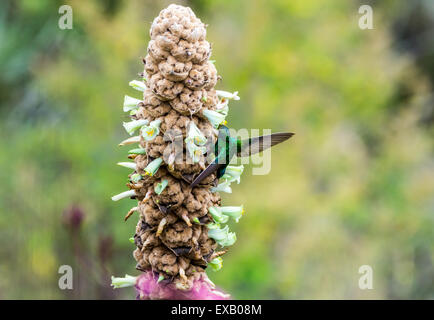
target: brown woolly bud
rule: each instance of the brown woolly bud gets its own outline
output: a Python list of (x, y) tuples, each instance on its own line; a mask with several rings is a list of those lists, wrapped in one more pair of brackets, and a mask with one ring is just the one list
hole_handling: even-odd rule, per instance
[(152, 141), (146, 142), (145, 141), (144, 147), (148, 156), (155, 158), (158, 158), (162, 156), (169, 143), (169, 142), (164, 141), (164, 139), (162, 135), (157, 135)]
[(175, 35), (174, 35), (168, 31), (169, 32), (164, 32), (164, 33), (155, 37), (155, 42), (157, 46), (166, 51), (170, 51), (170, 50), (174, 49), (179, 41), (179, 37)]
[(148, 83), (150, 88), (157, 96), (163, 100), (169, 100), (173, 99), (183, 90), (184, 86), (181, 82), (174, 82), (164, 78), (160, 73), (156, 73), (149, 79)]
[(159, 63), (158, 68), (162, 75), (167, 79), (174, 81), (181, 81), (187, 78), (192, 67), (192, 62), (185, 62), (185, 63), (177, 61), (173, 56), (169, 56), (167, 59)]
[(182, 182), (173, 178), (170, 174), (165, 176), (161, 177), (160, 181), (154, 181), (154, 190), (158, 183), (159, 183), (163, 180), (167, 180), (168, 183), (165, 189), (159, 194), (153, 194), (153, 201), (157, 204), (171, 209), (179, 206), (183, 203), (184, 199), (184, 194), (182, 191), (182, 187)]
[(151, 40), (148, 45), (148, 46), (147, 50), (149, 55), (157, 62), (159, 62), (165, 59), (169, 56), (169, 52), (165, 50), (158, 46), (155, 40)]
[(199, 90), (203, 88), (207, 89), (207, 90), (212, 88), (216, 85), (217, 81), (217, 71), (213, 63), (209, 62), (202, 65), (194, 65), (191, 69), (187, 78), (185, 79), (184, 84), (189, 88), (193, 90)]
[(204, 104), (203, 105), (204, 109), (215, 110), (217, 105), (219, 101), (217, 94), (215, 89), (210, 89), (212, 90), (206, 91), (206, 99), (202, 99), (204, 100)]
[(205, 39), (206, 31), (204, 24), (195, 16), (191, 9), (177, 5), (170, 5), (169, 7), (161, 11), (159, 16), (153, 21), (150, 31), (150, 35), (153, 40), (159, 35), (162, 35), (168, 31), (173, 36), (184, 39), (190, 42), (193, 42)]
[(192, 225), (190, 228), (184, 221), (179, 221), (169, 226), (161, 233), (160, 240), (178, 256), (186, 256), (191, 252), (192, 248), (197, 246), (202, 230), (200, 225)]
[(182, 91), (179, 96), (169, 102), (173, 109), (180, 113), (184, 115), (192, 115), (200, 111), (203, 105), (204, 101), (204, 97), (206, 96), (206, 92), (201, 90), (194, 91), (189, 89), (185, 87)]
[(195, 64), (200, 64), (210, 57), (211, 53), (211, 46), (209, 42), (207, 41), (200, 41), (194, 45), (195, 49), (195, 52), (193, 56), (191, 61)]
[(191, 61), (194, 57), (196, 54), (196, 46), (193, 44), (185, 40), (180, 40), (177, 46), (175, 47), (171, 50), (171, 54), (177, 61), (186, 62)]
[(210, 193), (208, 188), (204, 187), (200, 187), (198, 188), (193, 188), (191, 193), (186, 197), (184, 201), (184, 205), (190, 214), (197, 214), (201, 217), (208, 213), (208, 207), (215, 206), (220, 204), (221, 199), (218, 193)]
[(185, 179), (186, 181), (193, 182), (192, 177), (195, 175), (200, 173), (204, 168), (205, 167), (203, 163), (202, 164), (198, 163), (192, 164), (186, 163), (187, 159), (185, 157), (183, 161), (175, 161), (173, 167), (169, 167), (168, 170), (173, 176), (179, 179)]
[(149, 78), (154, 74), (158, 72), (158, 61), (153, 58), (150, 54), (147, 54), (144, 60), (143, 59), (144, 65), (144, 69), (148, 77)]
[(163, 116), (170, 112), (171, 108), (169, 104), (160, 100), (149, 88), (144, 91), (144, 96), (143, 101), (140, 106), (138, 111), (135, 116), (139, 119), (148, 119), (152, 118), (151, 121)]

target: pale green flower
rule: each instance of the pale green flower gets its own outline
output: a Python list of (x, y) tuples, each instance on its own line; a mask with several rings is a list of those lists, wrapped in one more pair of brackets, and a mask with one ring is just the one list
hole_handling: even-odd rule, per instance
[(204, 145), (207, 141), (206, 137), (203, 134), (199, 129), (194, 122), (195, 121), (190, 121), (189, 128), (185, 142), (191, 141), (195, 144), (199, 146), (200, 146)]
[(238, 91), (236, 91), (233, 93), (228, 92), (226, 91), (216, 90), (216, 92), (217, 96), (228, 99), (236, 100), (240, 100), (239, 96), (238, 95)]
[(221, 178), (221, 179), (225, 180), (230, 183), (236, 181), (237, 181), (238, 185), (240, 182), (240, 177), (243, 172), (244, 168), (244, 166), (243, 165), (237, 166), (228, 165), (226, 168), (225, 173)]
[(145, 169), (145, 174), (151, 176), (153, 176), (158, 170), (162, 162), (162, 158), (158, 158), (149, 163)]
[(206, 109), (202, 111), (205, 117), (206, 116), (209, 121), (210, 121), (214, 128), (218, 128), (220, 124), (225, 123), (225, 119), (226, 117), (225, 115), (215, 111)]
[(223, 182), (218, 184), (218, 186), (216, 187), (211, 188), (211, 191), (214, 192), (219, 192), (232, 193), (232, 190), (230, 186), (230, 182), (226, 181)]
[(141, 174), (137, 173), (133, 173), (135, 174), (132, 174), (130, 178), (132, 182), (137, 183), (143, 178)]
[(228, 246), (230, 246), (234, 244), (236, 240), (236, 234), (233, 232), (229, 232), (229, 227), (226, 225), (223, 229), (219, 228), (215, 228), (215, 224), (214, 223), (210, 229), (209, 223), (208, 225), (208, 236), (216, 241), (216, 243), (223, 247)]
[(223, 264), (223, 259), (221, 257), (217, 257), (208, 263), (208, 264), (212, 269), (214, 271), (218, 271), (222, 268)]
[(133, 135), (135, 131), (139, 129), (143, 126), (147, 125), (149, 122), (148, 120), (144, 119), (138, 119), (140, 120), (135, 120), (128, 122), (123, 122), (123, 125), (126, 131), (131, 135)]
[(209, 214), (210, 213), (213, 218), (214, 221), (218, 223), (225, 223), (228, 221), (229, 217), (225, 215), (223, 215), (219, 207), (211, 207), (209, 208), (208, 209)]
[(168, 180), (165, 179), (163, 180), (155, 186), (154, 190), (157, 195), (160, 195), (164, 190), (167, 186), (168, 184)]
[(110, 284), (115, 288), (121, 288), (134, 286), (136, 283), (137, 277), (131, 276), (126, 274), (125, 277), (116, 277), (112, 276), (111, 279), (112, 283)]
[(135, 80), (133, 80), (129, 82), (129, 85), (133, 88), (137, 90), (142, 92), (146, 90), (146, 88), (147, 88), (145, 83), (141, 81)]
[(233, 218), (236, 223), (238, 223), (240, 218), (242, 217), (245, 211), (244, 210), (243, 206), (226, 206), (222, 207), (219, 207), (220, 213), (225, 216)]
[(128, 151), (128, 154), (135, 154), (142, 155), (146, 154), (146, 150), (143, 148), (134, 148), (136, 149), (132, 149)]
[(161, 120), (158, 119), (153, 121), (148, 125), (143, 127), (142, 126), (141, 133), (143, 137), (146, 141), (150, 141), (154, 139), (159, 133), (160, 132), (159, 128), (161, 123)]
[(201, 157), (206, 151), (206, 147), (202, 146), (198, 146), (191, 141), (188, 141), (186, 144), (189, 154), (194, 163), (196, 163), (200, 161)]
[(139, 105), (142, 101), (138, 99), (136, 99), (127, 95), (126, 94), (124, 98), (123, 111), (125, 112), (129, 112), (133, 110), (138, 110), (139, 106)]

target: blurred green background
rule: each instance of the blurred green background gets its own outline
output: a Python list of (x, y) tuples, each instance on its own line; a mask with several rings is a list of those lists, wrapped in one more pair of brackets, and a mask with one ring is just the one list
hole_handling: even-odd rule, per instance
[[(297, 132), (294, 139), (273, 149), (271, 173), (264, 176), (252, 176), (251, 166), (247, 166), (240, 185), (233, 185), (233, 194), (223, 195), (223, 205), (244, 205), (247, 213), (239, 223), (230, 227), (237, 232), (238, 241), (224, 258), (224, 268), (216, 273), (209, 271), (210, 278), (237, 299), (362, 299), (415, 298), (434, 299), (434, 165), (433, 150), (434, 97), (434, 1), (382, 1), (196, 0), (175, 3), (189, 5), (208, 26), (208, 39), (213, 45), (213, 58), (223, 79), (218, 85), (219, 90), (238, 91), (242, 100), (230, 104), (229, 125), (235, 128), (267, 128)], [(126, 150), (116, 146), (126, 135), (121, 124), (125, 117), (121, 107), (124, 95), (141, 96), (127, 85), (143, 68), (140, 58), (145, 55), (152, 19), (171, 2), (145, 0), (77, 1), (0, 1), (0, 272), (0, 299), (131, 299), (136, 296), (132, 289), (111, 290), (110, 275), (138, 274), (132, 254), (134, 247), (128, 240), (135, 230), (136, 216), (124, 224), (123, 217), (133, 203), (126, 200), (114, 204), (110, 199), (112, 195), (124, 190), (128, 171), (114, 164), (125, 159)], [(374, 10), (374, 30), (361, 30), (358, 26), (360, 4), (371, 4)], [(72, 265), (74, 272), (74, 290), (59, 290), (59, 265)], [(65, 3), (73, 7), (73, 30), (62, 30), (58, 28), (59, 6)], [(360, 265), (372, 265), (374, 290), (359, 290)]]

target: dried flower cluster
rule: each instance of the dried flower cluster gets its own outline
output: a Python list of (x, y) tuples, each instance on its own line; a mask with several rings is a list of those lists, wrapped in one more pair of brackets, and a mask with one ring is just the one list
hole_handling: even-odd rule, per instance
[[(135, 162), (120, 162), (119, 165), (132, 169), (127, 185), (130, 190), (113, 197), (114, 201), (129, 197), (138, 201), (137, 205), (128, 212), (126, 219), (135, 212), (139, 212), (139, 219), (133, 240), (137, 248), (134, 252), (138, 270), (145, 272), (152, 279), (156, 276), (160, 284), (183, 291), (193, 290), (200, 279), (207, 279), (205, 270), (209, 265), (215, 270), (220, 269), (222, 264), (221, 256), (227, 249), (217, 249), (232, 245), (236, 238), (234, 233), (228, 231), (228, 227), (220, 227), (220, 223), (225, 223), (231, 215), (237, 222), (242, 212), (242, 207), (220, 207), (221, 201), (215, 173), (193, 188), (189, 185), (212, 159), (218, 134), (217, 127), (226, 120), (229, 99), (239, 99), (237, 95), (213, 89), (218, 79), (217, 70), (210, 60), (211, 46), (205, 39), (206, 33), (205, 25), (197, 18), (190, 8), (172, 4), (155, 18), (150, 31), (151, 38), (144, 60), (144, 72), (141, 80), (132, 80), (129, 85), (143, 93), (143, 99), (136, 99), (126, 95), (124, 102), (124, 111), (129, 113), (131, 121), (123, 123), (126, 130), (131, 136), (120, 145), (140, 144), (129, 152), (129, 157)], [(235, 175), (227, 179), (226, 184), (239, 179), (242, 169), (234, 167)], [(143, 294), (140, 298), (151, 298)], [(117, 280), (118, 286), (123, 281)]]

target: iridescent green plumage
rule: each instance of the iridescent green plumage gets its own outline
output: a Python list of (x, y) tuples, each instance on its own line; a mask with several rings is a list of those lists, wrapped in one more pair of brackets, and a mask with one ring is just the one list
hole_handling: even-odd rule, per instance
[(287, 140), (295, 134), (293, 133), (276, 133), (268, 135), (246, 139), (242, 140), (238, 138), (231, 137), (229, 130), (226, 126), (220, 124), (217, 143), (215, 145), (215, 154), (217, 155), (214, 161), (203, 171), (197, 176), (191, 184), (192, 188), (215, 171), (218, 179), (224, 175), (226, 168), (234, 156), (243, 157), (258, 153), (268, 148)]

